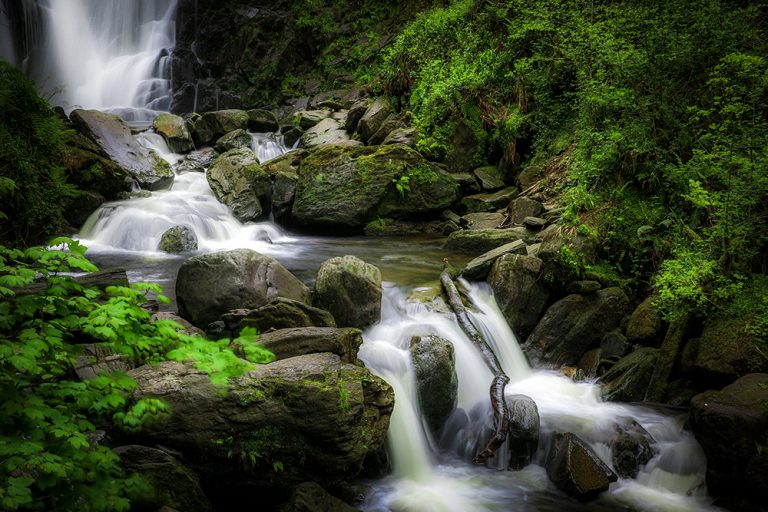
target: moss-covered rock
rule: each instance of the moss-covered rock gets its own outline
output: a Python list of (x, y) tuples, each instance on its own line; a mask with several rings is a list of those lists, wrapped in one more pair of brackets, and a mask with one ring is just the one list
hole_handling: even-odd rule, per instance
[(231, 208), (235, 217), (244, 222), (254, 220), (262, 216), (264, 212), (262, 205), (269, 193), (271, 184), (270, 176), (263, 169), (253, 152), (245, 148), (241, 148), (228, 151), (217, 158), (211, 165), (207, 174), (207, 180), (214, 194), (219, 201)]
[(659, 351), (655, 348), (643, 347), (622, 358), (612, 367), (606, 373), (600, 380), (604, 383), (603, 390), (603, 395), (606, 400), (624, 402), (635, 402), (644, 400), (653, 375), (654, 369), (658, 360)]
[(185, 122), (181, 117), (168, 113), (161, 113), (153, 120), (153, 128), (158, 134), (162, 135), (171, 151), (178, 153), (185, 153), (194, 149), (194, 144), (190, 133)]
[[(381, 128), (385, 121), (392, 113), (392, 108), (389, 102), (386, 98), (380, 97), (370, 104), (358, 123), (357, 130), (360, 134), (361, 139), (366, 142)], [(383, 136), (381, 140), (383, 141)]]
[(292, 213), (292, 220), (300, 225), (331, 227), (353, 230), (358, 230), (377, 217), (423, 216), (447, 208), (458, 197), (455, 183), (448, 174), (427, 162), (420, 154), (405, 146), (354, 147), (324, 146), (314, 149), (302, 162), (299, 171), (299, 181)]
[(549, 299), (549, 291), (544, 285), (541, 278), (542, 274), (543, 264), (538, 258), (517, 254), (506, 254), (495, 260), (487, 280), (491, 287), (500, 309), (512, 330), (523, 340), (532, 332), (546, 306)]
[(355, 363), (357, 359), (357, 354), (362, 342), (362, 331), (354, 328), (316, 327), (302, 327), (274, 330), (260, 334), (257, 341), (262, 346), (274, 354), (277, 360), (315, 353), (329, 352), (338, 355), (344, 363)]
[(662, 320), (660, 315), (653, 305), (653, 297), (648, 297), (634, 310), (629, 320), (626, 331), (626, 335), (629, 341), (635, 343), (652, 344), (658, 340), (662, 326)]
[(252, 109), (247, 111), (248, 117), (248, 129), (257, 133), (268, 133), (275, 132), (279, 129), (279, 125), (277, 117), (273, 112), (261, 109)]
[(519, 194), (519, 190), (515, 187), (508, 187), (494, 192), (490, 192), (466, 196), (461, 201), (461, 205), (465, 212), (491, 212), (505, 207)]
[(330, 311), (339, 327), (348, 327), (365, 328), (379, 321), (381, 312), (382, 291), (381, 276), (380, 270), (373, 265), (367, 263), (354, 256), (347, 256), (331, 258), (322, 263), (318, 272), (314, 292), (314, 302), (317, 306)]
[(216, 151), (220, 153), (224, 153), (232, 149), (247, 148), (251, 147), (253, 140), (250, 134), (243, 129), (238, 129), (227, 133), (217, 139), (214, 145)]
[(170, 228), (163, 233), (159, 245), (159, 249), (164, 252), (175, 254), (197, 250), (198, 246), (198, 241), (194, 232), (189, 227), (177, 225)]
[(305, 131), (300, 140), (300, 146), (307, 149), (324, 145), (342, 145), (353, 146), (362, 145), (361, 141), (352, 140), (347, 132), (343, 127), (342, 123), (332, 118), (325, 118), (310, 128)]
[(416, 336), (411, 339), (410, 346), (411, 359), (415, 372), (417, 397), (424, 417), (433, 435), (437, 436), (456, 405), (458, 393), (458, 379), (456, 374), (454, 348), (451, 342), (436, 336)]
[(503, 256), (507, 254), (527, 255), (526, 244), (519, 239), (508, 244), (503, 245), (481, 255), (468, 262), (461, 274), (464, 277), (471, 280), (481, 280), (485, 279), (496, 261)]
[(210, 145), (225, 134), (238, 129), (247, 129), (249, 120), (248, 112), (241, 110), (231, 109), (208, 112), (194, 118), (190, 121), (190, 131), (196, 146), (201, 147)]
[(515, 228), (462, 230), (451, 233), (444, 244), (443, 249), (470, 254), (481, 254), (492, 250), (499, 247), (519, 240), (528, 243), (532, 242), (535, 234), (522, 227)]

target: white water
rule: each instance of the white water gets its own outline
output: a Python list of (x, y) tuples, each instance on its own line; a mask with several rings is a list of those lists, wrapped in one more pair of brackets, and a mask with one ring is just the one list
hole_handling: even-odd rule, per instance
[[(249, 248), (269, 255), (281, 254), (281, 243), (294, 241), (272, 222), (242, 223), (233, 216), (230, 209), (216, 199), (208, 184), (205, 173), (199, 172), (177, 173), (171, 189), (143, 194), (147, 196), (106, 203), (89, 217), (78, 236), (93, 252), (141, 253), (156, 256), (171, 256), (159, 251), (158, 247), (163, 233), (174, 225), (186, 226), (194, 232), (198, 240), (198, 252), (209, 252), (239, 248)], [(136, 137), (141, 144), (156, 151), (172, 165), (180, 160), (181, 156), (170, 151), (161, 136), (151, 132), (144, 132)], [(262, 148), (260, 160), (281, 155), (287, 151), (280, 138), (271, 137), (264, 134), (255, 134), (254, 138)]]
[[(394, 287), (386, 288), (381, 322), (366, 331), (359, 356), (372, 371), (392, 384), (396, 395), (396, 406), (392, 417), (388, 440), (394, 471), (391, 477), (373, 484), (374, 491), (363, 507), (364, 511), (453, 512), (466, 511), (553, 510), (613, 510), (624, 507), (639, 511), (693, 511), (712, 510), (704, 484), (705, 457), (690, 432), (683, 430), (683, 417), (663, 414), (647, 408), (601, 401), (599, 385), (575, 382), (555, 372), (531, 370), (487, 288), (468, 284), (471, 298), (480, 311), (471, 314), (472, 320), (488, 339), (510, 379), (506, 394), (524, 394), (536, 401), (541, 419), (541, 439), (534, 463), (521, 471), (510, 471), (474, 466), (468, 461), (484, 446), (492, 419), (487, 396), (492, 377), (474, 347), (450, 316), (430, 311), (424, 305), (407, 303), (402, 291)], [(606, 463), (612, 465), (610, 444), (616, 423), (628, 418), (634, 419), (654, 437), (656, 454), (641, 470), (636, 479), (620, 479), (595, 502), (577, 505), (562, 496), (549, 481), (543, 468), (547, 440), (554, 431), (571, 431), (589, 443)], [(458, 407), (469, 413), (470, 424), (445, 428), (439, 447), (429, 436), (420, 415), (407, 348), (412, 336), (434, 334), (451, 341), (455, 348), (459, 386)], [(508, 458), (505, 444), (489, 464), (489, 468), (505, 468)]]
[[(0, 40), (1, 56), (18, 65), (37, 85), (42, 94), (68, 111), (77, 108), (91, 108), (118, 113), (129, 121), (145, 122), (152, 119), (155, 111), (168, 110), (171, 98), (170, 81), (170, 51), (175, 43), (175, 16), (177, 0), (20, 0), (18, 8), (22, 10), (25, 26), (15, 28), (23, 31), (24, 49), (14, 48), (8, 32)], [(19, 55), (19, 50), (26, 51), (26, 55)]]

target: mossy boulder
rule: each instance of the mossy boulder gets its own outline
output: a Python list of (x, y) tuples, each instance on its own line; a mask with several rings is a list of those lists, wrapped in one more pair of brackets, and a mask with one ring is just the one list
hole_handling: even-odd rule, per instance
[(81, 189), (95, 191), (108, 200), (115, 199), (122, 193), (131, 191), (133, 180), (129, 172), (104, 155), (98, 145), (83, 134), (76, 133), (71, 136), (69, 143), (64, 146), (61, 157), (62, 164), (66, 171), (69, 180)]
[(389, 102), (386, 98), (380, 97), (370, 104), (363, 115), (358, 122), (357, 129), (362, 140), (366, 142), (381, 128), (387, 118), (391, 115), (393, 111)]
[(153, 129), (164, 138), (170, 150), (177, 153), (185, 153), (194, 149), (194, 144), (190, 133), (184, 120), (179, 116), (168, 113), (160, 113), (153, 121)]
[(242, 222), (251, 221), (263, 216), (264, 212), (262, 205), (269, 193), (271, 184), (270, 176), (263, 169), (253, 152), (245, 148), (241, 148), (228, 151), (217, 158), (211, 165), (207, 174), (207, 180), (214, 194), (219, 201), (231, 208), (234, 215)]
[(216, 140), (214, 147), (220, 153), (224, 153), (232, 149), (247, 148), (251, 147), (253, 140), (250, 134), (241, 128), (227, 133)]
[(510, 203), (506, 209), (512, 224), (523, 224), (526, 217), (537, 217), (543, 212), (543, 206), (541, 202), (525, 197), (519, 197)]
[(197, 250), (198, 246), (198, 241), (194, 232), (189, 227), (177, 225), (170, 228), (163, 233), (158, 247), (161, 251), (173, 254)]
[(630, 342), (635, 343), (652, 344), (659, 339), (662, 326), (662, 320), (660, 315), (653, 305), (653, 297), (648, 297), (635, 309), (631, 315), (627, 326), (626, 333), (627, 338)]
[(248, 119), (248, 129), (257, 133), (269, 133), (278, 131), (279, 127), (277, 116), (271, 111), (260, 109), (252, 109), (247, 111)]
[(480, 229), (456, 231), (450, 234), (443, 247), (443, 249), (470, 254), (481, 254), (510, 243), (517, 241), (522, 241), (526, 243), (531, 243), (535, 234), (522, 227), (515, 228), (495, 229)]
[(314, 304), (319, 307), (331, 312), (339, 327), (349, 327), (364, 328), (380, 321), (382, 293), (381, 271), (373, 265), (367, 263), (354, 256), (347, 256), (331, 258), (322, 263), (318, 272), (314, 292)]
[(519, 193), (519, 189), (515, 187), (509, 187), (493, 192), (489, 192), (467, 196), (462, 199), (460, 203), (465, 212), (491, 212), (507, 206)]
[(293, 204), (298, 183), (298, 170), (303, 159), (307, 156), (308, 152), (301, 150), (295, 150), (268, 161), (262, 167), (265, 172), (269, 175), (272, 182), (271, 193), (269, 197), (271, 212), (276, 220), (280, 220), (289, 214)]
[(299, 225), (341, 228), (351, 231), (359, 231), (369, 222), (378, 217), (395, 217), (422, 216), (441, 211), (451, 205), (457, 197), (457, 186), (449, 175), (425, 160), (420, 154), (407, 146), (392, 146), (364, 147), (324, 146), (314, 149), (302, 162), (299, 171), (299, 181), (292, 213), (292, 220)]
[(410, 342), (410, 352), (415, 374), (416, 384), (416, 393), (424, 417), (433, 435), (437, 436), (456, 405), (458, 393), (458, 381), (455, 365), (455, 357), (453, 344), (449, 341), (436, 336), (414, 336)]
[(315, 125), (305, 131), (300, 140), (300, 146), (307, 149), (318, 146), (327, 145), (362, 145), (361, 141), (352, 140), (347, 132), (344, 128), (342, 123), (332, 118), (325, 118)]
[(526, 244), (520, 240), (515, 241), (496, 248), (481, 255), (468, 262), (464, 269), (462, 270), (461, 275), (467, 279), (472, 280), (481, 280), (485, 279), (496, 261), (503, 256), (507, 254), (511, 254), (526, 255)]
[(512, 330), (523, 340), (534, 330), (549, 300), (549, 291), (542, 281), (543, 262), (539, 258), (517, 254), (504, 254), (494, 262), (487, 280), (491, 287), (499, 307)]
[(622, 402), (635, 402), (644, 400), (651, 382), (654, 370), (658, 362), (659, 350), (651, 347), (643, 347), (632, 352), (621, 359), (605, 373), (601, 379), (603, 383), (603, 395), (606, 400)]
[(495, 191), (504, 188), (504, 183), (500, 172), (496, 166), (486, 166), (478, 168), (473, 171), (473, 174), (479, 183), (484, 191)]
[(277, 360), (285, 359), (302, 355), (327, 352), (338, 355), (344, 363), (353, 363), (357, 362), (357, 354), (362, 342), (362, 331), (355, 328), (316, 327), (303, 327), (274, 330), (260, 334), (257, 341), (260, 345), (274, 354)]
[(201, 147), (210, 145), (215, 141), (224, 135), (235, 130), (242, 129), (244, 130), (248, 128), (249, 117), (246, 111), (234, 109), (206, 112), (201, 115), (194, 118), (190, 121), (190, 131), (196, 146)]

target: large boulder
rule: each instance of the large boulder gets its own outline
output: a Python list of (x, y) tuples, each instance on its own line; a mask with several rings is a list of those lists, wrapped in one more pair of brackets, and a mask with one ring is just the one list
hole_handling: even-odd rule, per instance
[(361, 260), (354, 256), (347, 256), (331, 258), (322, 263), (318, 272), (314, 292), (314, 304), (319, 307), (331, 312), (339, 327), (349, 327), (364, 328), (379, 321), (381, 313), (382, 287), (380, 270), (376, 267)]
[(537, 217), (543, 212), (543, 206), (541, 202), (523, 196), (516, 199), (507, 206), (507, 213), (512, 224), (523, 224), (526, 217)]
[(456, 231), (450, 234), (443, 247), (447, 250), (472, 254), (481, 254), (492, 250), (498, 247), (520, 240), (526, 243), (531, 243), (535, 234), (522, 227), (517, 228), (497, 229), (477, 229)]
[(233, 149), (246, 148), (251, 148), (253, 142), (253, 138), (249, 133), (242, 129), (237, 129), (225, 134), (216, 140), (214, 145), (216, 152), (223, 153)]
[(311, 226), (332, 227), (350, 230), (358, 230), (377, 217), (421, 216), (441, 211), (451, 205), (458, 195), (455, 183), (448, 174), (428, 162), (418, 152), (402, 145), (370, 147), (330, 145), (316, 148), (302, 161), (299, 171), (299, 181), (292, 213), (292, 220), (300, 225)]
[(627, 324), (626, 335), (629, 341), (633, 343), (652, 344), (657, 340), (660, 334), (662, 326), (662, 321), (661, 316), (653, 305), (653, 297), (648, 297), (633, 311)]
[[(503, 213), (495, 212), (479, 212), (466, 214), (460, 217), (459, 222), (462, 228), (469, 230), (485, 230), (496, 229), (503, 225), (505, 221), (505, 217)], [(518, 232), (522, 232), (520, 228), (518, 228)]]
[(314, 353), (329, 352), (338, 355), (344, 363), (354, 363), (357, 359), (357, 353), (362, 342), (362, 333), (359, 329), (351, 328), (311, 327), (281, 329), (263, 333), (259, 335), (258, 342), (261, 346), (273, 353), (278, 360)]
[(264, 171), (253, 152), (245, 148), (240, 148), (228, 151), (217, 158), (211, 165), (207, 174), (207, 180), (214, 194), (219, 201), (231, 208), (234, 215), (243, 222), (255, 220), (263, 215), (262, 201), (269, 195), (271, 184), (270, 176)]
[(293, 203), (298, 182), (298, 170), (302, 160), (309, 154), (303, 150), (295, 150), (282, 155), (263, 164), (262, 168), (270, 177), (272, 184), (269, 206), (272, 214), (276, 220), (280, 220), (289, 214)]
[(392, 109), (387, 99), (382, 96), (373, 102), (367, 109), (364, 114), (360, 119), (357, 128), (362, 140), (366, 142), (381, 128), (385, 121), (392, 113)]
[(133, 499), (131, 503), (132, 510), (155, 510), (165, 507), (192, 512), (210, 512), (212, 508), (211, 504), (201, 488), (197, 475), (190, 469), (181, 464), (177, 459), (165, 451), (155, 448), (138, 445), (118, 446), (112, 450), (120, 459), (120, 465), (126, 472), (139, 474), (150, 487), (138, 497)]
[(168, 113), (161, 113), (153, 120), (153, 129), (164, 138), (170, 150), (177, 153), (185, 153), (194, 149), (194, 144), (185, 122), (181, 117)]
[(195, 256), (184, 262), (179, 270), (176, 283), (176, 294), (180, 315), (202, 329), (231, 310), (241, 308), (253, 309), (264, 305), (277, 297), (283, 297), (307, 303), (309, 299), (309, 289), (273, 258), (248, 249), (238, 249), (230, 251)]
[[(768, 444), (768, 373), (748, 374), (720, 391), (712, 390), (697, 395), (692, 399), (689, 422), (696, 438), (702, 447), (707, 459), (707, 474), (706, 479), (709, 492), (714, 496), (723, 498), (733, 506), (728, 509), (741, 510), (739, 503), (744, 499), (763, 505), (768, 497), (768, 456), (765, 449)], [(745, 506), (743, 510), (754, 510)]]
[(222, 317), (229, 329), (234, 333), (239, 332), (242, 327), (255, 327), (258, 331), (263, 332), (272, 329), (284, 329), (300, 327), (336, 327), (333, 316), (328, 311), (308, 305), (300, 301), (281, 297), (276, 297), (266, 304), (254, 309), (238, 309), (226, 314)]
[(502, 176), (497, 167), (493, 166), (487, 166), (474, 169), (473, 174), (480, 183), (483, 190), (488, 191), (495, 191), (504, 188), (504, 184)]
[(94, 110), (75, 109), (70, 115), (70, 119), (75, 127), (82, 133), (98, 145), (102, 154), (112, 160), (122, 168), (143, 188), (151, 190), (157, 190), (167, 188), (173, 183), (174, 175), (169, 164), (158, 156), (156, 152), (147, 149), (140, 145), (132, 136), (129, 128), (119, 116)]
[(279, 488), (287, 489), (302, 482), (313, 481), (322, 485), (357, 476), (367, 454), (378, 451), (384, 442), (394, 401), (393, 389), (362, 366), (342, 363), (337, 355), (325, 353), (299, 356), (256, 367), (241, 377), (231, 380), (226, 393), (213, 386), (208, 376), (181, 363), (167, 362), (140, 367), (129, 373), (138, 384), (134, 396), (162, 399), (172, 413), (167, 420), (146, 426), (138, 433), (143, 439), (182, 452), (188, 465), (200, 474), (207, 487), (217, 489), (219, 493), (232, 496), (238, 492), (251, 496), (256, 492)]
[(252, 109), (247, 111), (248, 117), (248, 129), (258, 133), (269, 133), (278, 131), (279, 127), (277, 116), (271, 111), (260, 109)]
[[(97, 144), (83, 134), (75, 133), (70, 138), (67, 144), (63, 147), (61, 162), (66, 171), (68, 180), (82, 190), (92, 190), (107, 199), (116, 199), (122, 194), (130, 191), (133, 184), (132, 174), (105, 155)], [(78, 198), (74, 198), (71, 205), (79, 210), (83, 210), (84, 206)], [(76, 216), (81, 217), (84, 213), (80, 213)]]
[(569, 432), (557, 432), (552, 441), (545, 465), (548, 477), (563, 492), (581, 501), (593, 499), (602, 492), (608, 489), (610, 483), (618, 480), (617, 476), (597, 455), (592, 448), (577, 436)]
[(163, 233), (159, 245), (159, 249), (164, 252), (175, 254), (197, 250), (198, 246), (198, 241), (194, 232), (189, 227), (177, 225), (170, 228)]
[(301, 147), (308, 148), (324, 145), (362, 145), (362, 142), (351, 139), (341, 123), (333, 118), (326, 118), (321, 121), (307, 130), (301, 137), (300, 142)]
[(602, 376), (601, 380), (604, 384), (603, 389), (603, 395), (606, 400), (625, 402), (644, 401), (656, 366), (658, 362), (659, 350), (651, 347), (644, 347), (634, 351), (621, 359)]
[(490, 192), (466, 196), (461, 201), (461, 206), (467, 212), (491, 212), (507, 206), (519, 193), (519, 189), (515, 187), (508, 187), (495, 192)]
[(552, 305), (547, 311), (527, 340), (525, 348), (533, 358), (557, 365), (575, 365), (587, 350), (597, 347), (605, 334), (617, 327), (629, 308), (629, 301), (621, 288), (605, 288), (587, 296), (575, 294), (569, 295)]
[(201, 147), (209, 145), (227, 133), (240, 129), (244, 130), (248, 128), (249, 117), (247, 112), (242, 110), (231, 109), (229, 110), (224, 110), (208, 112), (196, 117), (190, 122), (191, 128), (190, 130), (196, 146)]
[(415, 336), (411, 339), (410, 346), (411, 359), (415, 373), (417, 397), (424, 417), (433, 435), (437, 435), (452, 412), (456, 405), (458, 389), (458, 380), (456, 372), (454, 348), (451, 342), (436, 336)]
[(509, 469), (519, 470), (530, 464), (538, 449), (540, 426), (540, 418), (537, 405), (531, 398), (525, 395), (507, 395), (506, 400), (509, 413), (509, 424), (508, 433), (510, 456)]
[(468, 262), (461, 274), (467, 279), (472, 280), (481, 280), (485, 279), (496, 261), (503, 256), (507, 254), (514, 254), (523, 255), (527, 254), (526, 244), (520, 240), (515, 241), (496, 248), (481, 255)]
[(495, 261), (487, 280), (493, 290), (496, 301), (507, 322), (520, 339), (525, 339), (534, 330), (549, 299), (549, 291), (543, 283), (542, 276), (543, 261), (535, 257), (516, 254), (506, 254)]

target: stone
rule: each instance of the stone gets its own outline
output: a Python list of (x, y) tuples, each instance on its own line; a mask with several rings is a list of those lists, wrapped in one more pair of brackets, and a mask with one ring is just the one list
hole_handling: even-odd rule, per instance
[(234, 334), (238, 333), (243, 327), (254, 327), (260, 332), (265, 332), (271, 329), (284, 329), (306, 327), (336, 327), (334, 319), (328, 311), (313, 307), (300, 301), (282, 297), (277, 297), (257, 308), (251, 309), (237, 309), (223, 315), (222, 318), (230, 331)]
[(253, 142), (251, 135), (242, 129), (239, 129), (229, 132), (217, 139), (214, 145), (216, 151), (223, 153), (233, 149), (246, 148), (250, 149)]
[(348, 133), (343, 129), (343, 125), (338, 121), (331, 118), (325, 118), (315, 125), (305, 131), (300, 140), (301, 147), (308, 149), (318, 146), (331, 144), (335, 145), (358, 146), (363, 144), (361, 142), (350, 138)]
[(270, 111), (262, 109), (252, 109), (247, 111), (248, 119), (248, 130), (258, 133), (268, 133), (277, 132), (279, 128), (279, 123), (276, 115)]
[(632, 313), (627, 326), (626, 334), (627, 338), (631, 343), (654, 344), (659, 336), (662, 326), (662, 320), (660, 315), (653, 305), (653, 297), (647, 297)]
[(137, 142), (132, 136), (129, 128), (119, 116), (94, 110), (75, 109), (70, 115), (70, 120), (76, 128), (98, 146), (100, 153), (114, 162), (123, 169), (143, 188), (149, 190), (158, 190), (170, 187), (173, 182), (174, 175), (169, 164), (161, 158), (155, 151), (146, 149)]
[(489, 229), (467, 230), (458, 231), (450, 234), (443, 246), (445, 250), (460, 252), (470, 254), (481, 254), (496, 248), (519, 240), (527, 243), (532, 240), (531, 233), (523, 228), (509, 228), (505, 229)]
[(347, 256), (331, 258), (322, 263), (318, 272), (314, 292), (314, 304), (331, 312), (339, 327), (349, 327), (364, 328), (380, 321), (382, 293), (381, 273), (378, 268), (361, 260), (354, 256)]
[(379, 130), (385, 121), (393, 112), (388, 100), (384, 97), (380, 97), (370, 104), (363, 115), (360, 119), (357, 128), (362, 140), (367, 143), (370, 138)]
[(81, 344), (82, 352), (75, 360), (73, 366), (74, 372), (81, 381), (91, 380), (103, 373), (112, 372), (125, 372), (135, 367), (131, 363), (130, 359), (125, 355), (116, 353), (112, 348), (104, 344), (98, 343)]
[(548, 220), (538, 217), (528, 216), (523, 219), (523, 225), (529, 229), (534, 230), (542, 230), (548, 224)]
[[(116, 199), (120, 194), (131, 191), (133, 184), (133, 179), (131, 173), (106, 156), (99, 146), (91, 139), (80, 133), (74, 133), (62, 148), (61, 163), (65, 170), (68, 180), (82, 190), (87, 190), (101, 195), (106, 199)], [(85, 215), (86, 206), (77, 203), (77, 199), (73, 199), (69, 206), (69, 210), (80, 210), (72, 214), (77, 218)], [(87, 198), (87, 202), (93, 204), (93, 198)]]
[(177, 171), (181, 173), (186, 172), (204, 172), (208, 168), (218, 155), (214, 149), (209, 147), (193, 151), (184, 156), (181, 162), (176, 167)]
[(368, 103), (364, 100), (358, 100), (349, 108), (345, 122), (345, 130), (351, 134), (356, 131), (360, 120), (366, 112), (368, 108)]
[(643, 347), (632, 352), (621, 359), (600, 378), (603, 383), (602, 393), (605, 400), (620, 402), (638, 402), (644, 400), (658, 359), (658, 349), (649, 347)]
[(513, 332), (523, 340), (532, 332), (536, 325), (549, 300), (549, 291), (543, 283), (542, 276), (543, 262), (537, 258), (529, 256), (516, 254), (505, 254), (495, 261), (487, 280), (492, 289), (499, 308)]
[(299, 143), (300, 139), (304, 132), (304, 131), (296, 127), (292, 127), (282, 132), (284, 144), (289, 148), (295, 147)]
[(466, 196), (461, 201), (461, 205), (466, 212), (490, 212), (504, 207), (510, 203), (519, 193), (519, 189), (515, 187), (509, 187), (495, 192), (488, 193), (484, 193)]
[(241, 308), (253, 309), (264, 305), (277, 297), (284, 297), (306, 303), (309, 301), (309, 289), (278, 262), (271, 257), (246, 249), (238, 249), (230, 251), (195, 256), (184, 262), (179, 270), (176, 283), (176, 295), (180, 315), (198, 327), (203, 328), (231, 310)]
[[(669, 380), (673, 373), (673, 369), (680, 359), (684, 347), (684, 343), (687, 338), (688, 326), (688, 319), (681, 321), (676, 321), (672, 322), (668, 329), (660, 348), (657, 363), (654, 368), (653, 374), (646, 393), (645, 401), (660, 402), (666, 398), (670, 384)], [(681, 394), (685, 397), (685, 392)]]
[(190, 123), (192, 136), (197, 148), (210, 145), (219, 138), (228, 133), (239, 129), (246, 130), (248, 126), (249, 117), (246, 111), (233, 109), (206, 112)]
[(543, 212), (543, 206), (541, 202), (523, 196), (516, 199), (509, 204), (507, 210), (512, 224), (521, 225), (527, 217), (537, 217)]
[(128, 473), (137, 473), (149, 486), (149, 490), (131, 498), (132, 509), (143, 509), (156, 510), (162, 507), (169, 507), (187, 512), (208, 512), (212, 511), (212, 506), (202, 489), (197, 475), (190, 469), (186, 467), (170, 454), (160, 449), (137, 445), (125, 445), (111, 449), (120, 459), (119, 464)]
[[(401, 218), (411, 215), (420, 217), (441, 211), (450, 206), (457, 197), (457, 186), (450, 176), (428, 162), (417, 152), (404, 145), (367, 147), (355, 146), (323, 146), (313, 149), (301, 164), (295, 199), (290, 219), (298, 225), (334, 228), (344, 231), (359, 231), (369, 222), (379, 217)], [(402, 183), (407, 187), (398, 191), (396, 185)]]
[(458, 184), (462, 195), (469, 195), (481, 192), (481, 187), (475, 175), (471, 173), (451, 173), (451, 175)]
[(244, 488), (250, 493), (289, 488), (303, 482), (312, 481), (325, 485), (356, 477), (367, 454), (377, 452), (384, 443), (395, 396), (389, 386), (362, 366), (342, 363), (335, 354), (323, 353), (300, 356), (260, 365), (238, 378), (230, 380), (226, 394), (212, 384), (208, 376), (190, 366), (175, 362), (163, 362), (138, 368), (128, 374), (138, 383), (133, 398), (157, 398), (169, 405), (170, 417), (143, 427), (136, 435), (149, 443), (158, 444), (181, 452), (188, 467), (196, 471), (208, 487), (226, 495)]
[(330, 110), (322, 109), (324, 110), (319, 110), (301, 111), (294, 113), (292, 119), (293, 125), (303, 130), (308, 130), (325, 119), (329, 118), (331, 114)]
[(586, 501), (594, 498), (602, 492), (606, 491), (611, 483), (618, 480), (617, 476), (597, 455), (590, 446), (573, 433), (567, 432), (557, 432), (553, 437), (545, 465), (548, 476), (557, 488), (580, 501)]
[(636, 478), (641, 467), (651, 460), (655, 454), (652, 446), (655, 442), (652, 436), (638, 423), (634, 420), (630, 420), (623, 424), (615, 424), (615, 434), (611, 442), (613, 468), (621, 478)]
[(411, 127), (404, 128), (400, 127), (390, 131), (381, 144), (384, 145), (403, 145), (414, 148), (418, 139), (418, 129)]
[(486, 191), (495, 191), (506, 187), (499, 171), (495, 166), (487, 166), (478, 168), (473, 171), (474, 176), (476, 177), (480, 184), (482, 189)]
[(487, 213), (470, 213), (462, 216), (459, 221), (460, 226), (469, 230), (475, 230), (496, 229), (501, 227), (504, 221), (504, 215), (501, 213)]
[(415, 373), (416, 387), (416, 393), (424, 419), (434, 436), (438, 436), (443, 426), (455, 407), (458, 394), (458, 383), (453, 343), (437, 336), (428, 336), (414, 336), (410, 342), (410, 353)]
[(205, 332), (203, 330), (196, 327), (186, 320), (174, 313), (170, 312), (154, 312), (150, 318), (150, 322), (154, 323), (160, 321), (164, 321), (166, 320), (175, 322), (179, 324), (181, 328), (178, 331), (191, 336), (205, 336)]
[(295, 487), (288, 502), (279, 509), (279, 512), (359, 512), (359, 510), (349, 505), (325, 491), (321, 486), (314, 482), (305, 482)]
[(597, 346), (604, 335), (616, 328), (629, 307), (629, 300), (621, 289), (614, 287), (600, 290), (593, 295), (569, 295), (552, 305), (547, 311), (527, 340), (525, 348), (532, 357), (556, 365), (575, 365), (586, 351)]
[(368, 145), (379, 145), (383, 143), (392, 132), (403, 127), (403, 123), (399, 117), (394, 114), (390, 114), (382, 123), (380, 127), (370, 137), (367, 141)]
[(81, 227), (94, 211), (95, 212), (105, 201), (104, 196), (97, 192), (88, 190), (78, 190), (73, 197), (66, 202), (64, 214), (65, 219), (74, 227)]
[(620, 358), (627, 354), (630, 348), (630, 346), (625, 336), (619, 330), (614, 330), (604, 335), (600, 343), (600, 347), (605, 357)]
[(692, 397), (689, 424), (706, 457), (707, 472), (706, 477), (708, 491), (714, 496), (738, 503), (743, 498), (762, 505), (768, 497), (768, 474), (758, 470), (765, 467), (768, 457), (763, 448), (768, 442), (768, 374), (764, 373), (747, 374), (720, 390), (710, 390)]
[(567, 289), (570, 293), (587, 295), (592, 294), (596, 292), (602, 288), (602, 286), (598, 281), (588, 280), (582, 280), (578, 281), (574, 281), (568, 284)]
[(262, 201), (266, 201), (271, 187), (271, 181), (269, 175), (265, 172), (252, 151), (245, 148), (241, 148), (228, 151), (217, 158), (211, 165), (207, 174), (207, 179), (212, 191), (218, 200), (232, 209), (233, 215), (242, 222), (256, 220), (264, 215)]
[(355, 363), (357, 359), (357, 354), (362, 341), (362, 331), (352, 328), (317, 327), (299, 327), (282, 329), (261, 333), (257, 340), (260, 345), (274, 354), (277, 361), (307, 354), (327, 352), (338, 355), (343, 363)]
[(468, 262), (461, 274), (466, 279), (478, 281), (486, 278), (496, 260), (506, 254), (513, 254), (526, 255), (526, 244), (520, 240), (515, 241), (496, 248), (481, 255)]
[(602, 351), (599, 347), (586, 352), (578, 362), (577, 369), (581, 372), (580, 375), (583, 376), (583, 380), (593, 379), (598, 376), (599, 368), (602, 362)]
[(160, 113), (153, 121), (153, 127), (154, 131), (163, 137), (171, 151), (177, 153), (186, 153), (194, 149), (194, 144), (185, 122), (181, 117), (168, 113)]
[(197, 250), (198, 246), (198, 241), (194, 232), (189, 227), (185, 226), (175, 225), (164, 232), (161, 237), (159, 245), (159, 249), (164, 252), (175, 254)]
[(508, 434), (510, 454), (509, 469), (514, 470), (522, 469), (531, 463), (538, 449), (540, 428), (540, 418), (537, 406), (533, 399), (525, 395), (514, 394), (505, 396), (509, 413), (509, 423)]
[(465, 121), (459, 121), (455, 126), (450, 136), (446, 145), (448, 149), (443, 160), (449, 168), (451, 172), (471, 172), (475, 167), (474, 162), (479, 145), (479, 141), (471, 126)]

